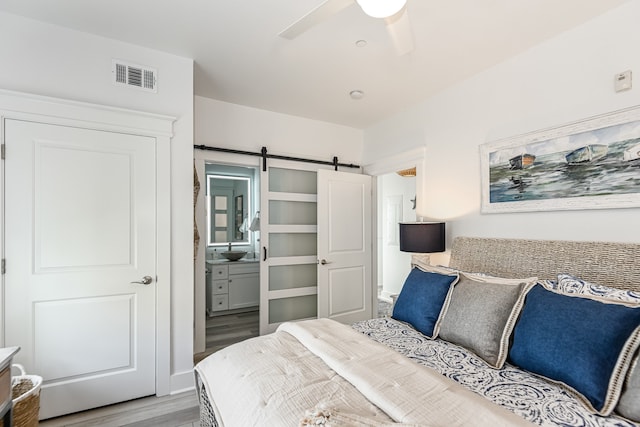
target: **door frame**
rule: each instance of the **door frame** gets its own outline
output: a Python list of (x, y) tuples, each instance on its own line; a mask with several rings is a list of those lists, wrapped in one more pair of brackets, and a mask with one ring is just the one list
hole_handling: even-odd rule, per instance
[[(171, 269), (171, 225), (170, 144), (173, 132), (174, 117), (106, 106), (10, 91), (0, 90), (0, 143), (4, 144), (4, 119), (15, 119), (64, 126), (153, 137), (156, 141), (156, 270), (156, 371), (155, 388), (157, 396), (168, 395), (171, 391), (171, 326), (170, 321)], [(5, 164), (3, 160), (0, 164), (0, 241), (5, 242), (5, 209), (4, 202), (5, 180)], [(2, 275), (0, 294), (0, 345), (5, 346), (5, 276)], [(1, 250), (3, 260), (7, 256), (3, 243)]]
[[(372, 283), (375, 284), (373, 295), (373, 307), (376, 307), (377, 302), (378, 270), (378, 220), (378, 192), (377, 177), (416, 166), (416, 194), (423, 194), (426, 187), (424, 182), (426, 162), (426, 147), (419, 147), (414, 149), (386, 157), (363, 166), (363, 173), (372, 176), (372, 271)], [(416, 215), (425, 210), (421, 207), (425, 205), (424, 197), (417, 198), (416, 209)]]

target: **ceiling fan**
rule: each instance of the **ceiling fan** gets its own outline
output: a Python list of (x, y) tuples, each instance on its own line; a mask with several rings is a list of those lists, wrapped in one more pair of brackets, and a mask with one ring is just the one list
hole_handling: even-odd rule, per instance
[(278, 35), (284, 38), (292, 40), (321, 22), (355, 3), (361, 7), (365, 14), (375, 18), (385, 19), (386, 27), (398, 55), (404, 55), (414, 50), (413, 34), (406, 8), (406, 0), (326, 0), (315, 8), (282, 31)]

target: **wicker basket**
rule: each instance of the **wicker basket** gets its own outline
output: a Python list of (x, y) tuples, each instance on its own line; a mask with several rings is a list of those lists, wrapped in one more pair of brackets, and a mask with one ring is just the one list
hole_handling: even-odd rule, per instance
[[(12, 377), (12, 399), (13, 407), (12, 411), (13, 427), (34, 427), (38, 426), (39, 411), (40, 403), (40, 390), (42, 383), (42, 377), (35, 375), (26, 375), (24, 368), (18, 364), (11, 365), (22, 373)], [(3, 421), (0, 420), (0, 426), (5, 427)]]

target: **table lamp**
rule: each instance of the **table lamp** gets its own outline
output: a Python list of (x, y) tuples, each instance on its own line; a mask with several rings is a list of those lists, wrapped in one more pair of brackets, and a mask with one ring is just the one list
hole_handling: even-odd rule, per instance
[[(400, 230), (400, 251), (413, 253), (426, 254), (445, 251), (445, 222), (404, 222), (399, 224)], [(421, 262), (429, 263), (429, 259), (427, 255), (426, 259), (420, 259)], [(416, 264), (413, 257), (412, 258), (412, 264)]]

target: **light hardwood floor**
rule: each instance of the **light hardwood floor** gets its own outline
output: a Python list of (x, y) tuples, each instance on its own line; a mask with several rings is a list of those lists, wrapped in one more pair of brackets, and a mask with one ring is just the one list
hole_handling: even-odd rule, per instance
[(197, 397), (195, 391), (175, 395), (159, 397), (152, 396), (69, 415), (39, 422), (39, 427), (60, 427), (64, 426), (75, 427), (103, 426), (114, 427), (199, 427), (199, 410)]
[(208, 317), (206, 323), (206, 348), (205, 352), (194, 355), (194, 363), (197, 363), (205, 357), (217, 351), (234, 343), (242, 341), (259, 335), (259, 311), (249, 312), (212, 317)]

